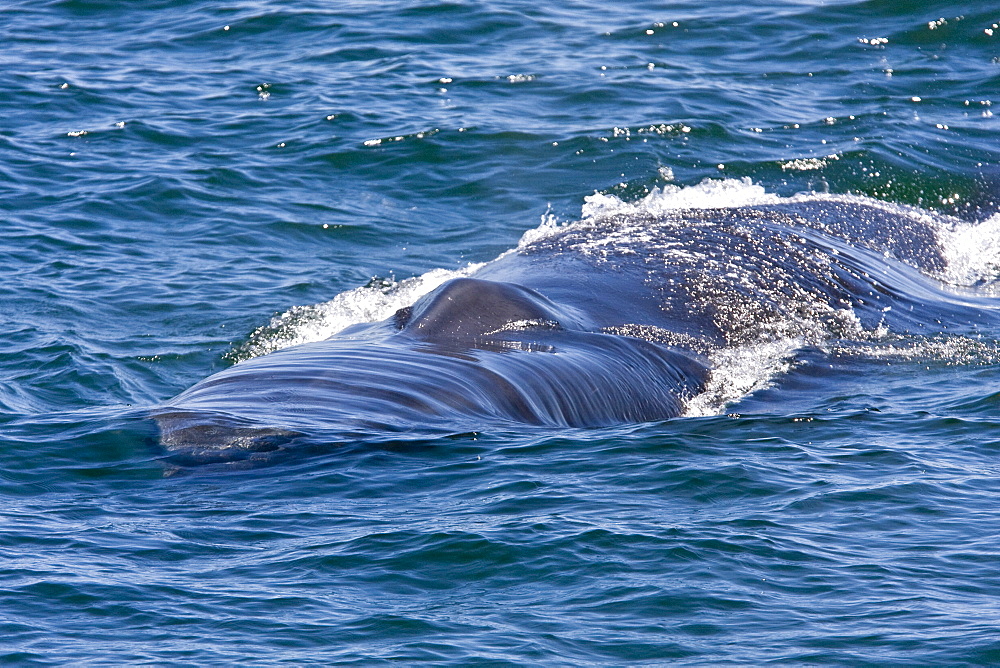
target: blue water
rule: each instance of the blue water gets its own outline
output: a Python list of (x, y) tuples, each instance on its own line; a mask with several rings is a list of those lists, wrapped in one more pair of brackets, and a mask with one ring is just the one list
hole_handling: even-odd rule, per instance
[(730, 376), (717, 402), (673, 421), (595, 430), (488, 427), (476, 433), (417, 441), (329, 444), (260, 468), (175, 470), (165, 463), (145, 410), (240, 359), (391, 312), (413, 287), (495, 258), (535, 227), (586, 217), (597, 204), (644, 208), (677, 196), (699, 205), (805, 192), (847, 194), (921, 208), (951, 225), (944, 283), (973, 312), (1000, 308), (993, 285), (1000, 262), (1000, 120), (1000, 11), (993, 2), (780, 1), (704, 3), (365, 2), (9, 0), (0, 12), (0, 490), (0, 661), (18, 664), (406, 663), (527, 665), (748, 664), (954, 665), (1000, 663), (1000, 506), (1000, 332), (939, 329), (924, 335), (806, 343)]

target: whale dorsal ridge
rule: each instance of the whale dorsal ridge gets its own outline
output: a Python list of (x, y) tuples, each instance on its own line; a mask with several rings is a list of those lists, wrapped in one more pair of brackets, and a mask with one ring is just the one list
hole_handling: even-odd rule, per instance
[(411, 307), (398, 311), (395, 318), (397, 325), (413, 335), (428, 339), (463, 339), (480, 337), (501, 331), (517, 323), (543, 323), (550, 327), (561, 326), (561, 320), (554, 305), (542, 295), (528, 288), (516, 284), (469, 278), (457, 278), (449, 281), (419, 300)]

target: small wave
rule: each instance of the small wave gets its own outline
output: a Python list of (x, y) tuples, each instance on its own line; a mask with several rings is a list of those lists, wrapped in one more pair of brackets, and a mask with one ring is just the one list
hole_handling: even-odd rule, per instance
[(747, 206), (757, 204), (776, 203), (783, 200), (780, 196), (767, 192), (764, 187), (753, 183), (749, 178), (737, 179), (706, 179), (696, 185), (686, 187), (669, 184), (652, 190), (649, 195), (634, 203), (626, 202), (613, 195), (597, 193), (585, 198), (582, 214), (584, 220), (601, 218), (613, 215), (655, 215), (682, 209), (696, 209)]

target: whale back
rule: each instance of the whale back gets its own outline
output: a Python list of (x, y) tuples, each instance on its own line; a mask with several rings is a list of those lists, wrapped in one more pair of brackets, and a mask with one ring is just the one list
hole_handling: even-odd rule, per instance
[(561, 308), (536, 291), (518, 284), (471, 278), (456, 278), (446, 283), (411, 306), (397, 311), (394, 318), (397, 327), (418, 338), (435, 341), (477, 339), (516, 329), (539, 327), (551, 329), (579, 329), (585, 326), (580, 317)]
[(755, 359), (757, 347), (823, 346), (832, 341), (868, 341), (888, 331), (902, 335), (927, 332), (944, 323), (974, 328), (996, 314), (969, 310), (935, 279), (947, 265), (932, 221), (907, 213), (847, 202), (790, 201), (779, 205), (674, 211), (658, 215), (614, 214), (554, 228), (477, 269), (473, 277), (451, 279), (385, 320), (355, 325), (332, 337), (246, 360), (205, 380), (164, 404), (159, 417), (163, 445), (170, 451), (225, 458), (231, 450), (271, 452), (283, 439), (320, 434), (330, 443), (439, 430), (455, 433), (514, 423), (553, 427), (591, 427), (665, 419), (681, 415), (702, 397), (718, 408), (747, 391), (726, 387), (725, 365), (742, 355)]

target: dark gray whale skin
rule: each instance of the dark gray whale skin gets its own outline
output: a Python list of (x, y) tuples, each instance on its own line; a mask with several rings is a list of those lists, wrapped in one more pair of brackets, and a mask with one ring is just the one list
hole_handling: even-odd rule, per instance
[(226, 451), (269, 451), (295, 435), (337, 427), (345, 440), (364, 440), (374, 434), (397, 435), (414, 429), (461, 432), (500, 422), (563, 427), (587, 427), (662, 419), (679, 415), (684, 399), (698, 392), (708, 370), (705, 362), (697, 355), (638, 338), (604, 333), (597, 322), (573, 306), (555, 303), (524, 285), (474, 278), (455, 278), (381, 323), (354, 326), (327, 340), (294, 347), (246, 361), (206, 379), (166, 404), (157, 414), (162, 444), (169, 450), (209, 459)]
[(685, 402), (704, 388), (715, 352), (781, 337), (850, 337), (853, 328), (888, 326), (899, 332), (914, 331), (954, 309), (937, 282), (920, 273), (940, 271), (944, 265), (933, 227), (917, 216), (850, 201), (816, 200), (776, 205), (680, 211), (660, 216), (613, 216), (574, 224), (506, 253), (468, 277), (451, 280), (384, 321), (352, 326), (332, 337), (247, 360), (208, 378), (156, 409), (161, 444), (168, 451), (205, 459), (272, 450), (305, 433), (342, 441), (408, 433), (476, 431), (498, 423), (558, 427), (593, 427), (660, 420), (681, 415)]

